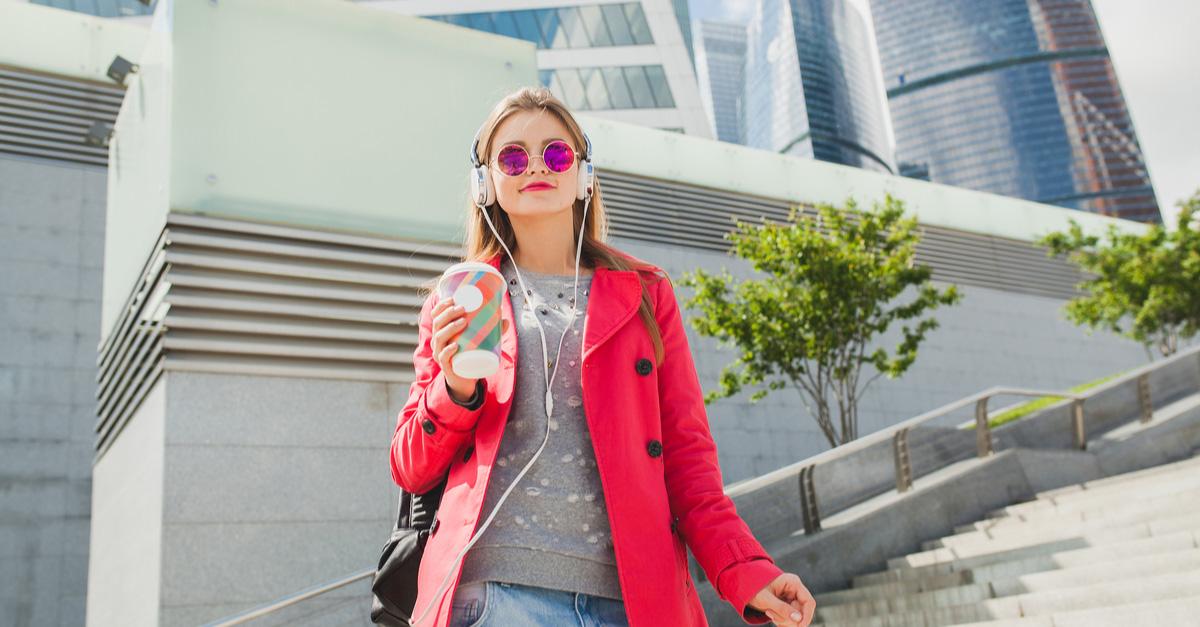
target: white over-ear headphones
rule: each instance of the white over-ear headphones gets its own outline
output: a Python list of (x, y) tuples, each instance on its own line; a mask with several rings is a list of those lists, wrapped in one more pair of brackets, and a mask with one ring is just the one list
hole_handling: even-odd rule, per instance
[[(488, 165), (481, 160), (478, 153), (479, 141), (483, 130), (481, 126), (474, 139), (470, 152), (470, 160), (472, 164), (471, 179), (471, 189), (472, 199), (475, 205), (481, 208), (489, 206), (495, 202), (495, 192)], [(578, 161), (578, 173), (576, 193), (576, 199), (591, 199), (594, 189), (594, 169), (591, 161), (592, 151), (592, 146), (588, 137), (584, 133), (585, 149), (586, 153)]]

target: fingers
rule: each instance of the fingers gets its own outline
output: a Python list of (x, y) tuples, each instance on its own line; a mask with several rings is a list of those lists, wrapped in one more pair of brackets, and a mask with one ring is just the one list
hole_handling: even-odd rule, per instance
[(433, 334), (431, 340), (431, 348), (435, 359), (445, 368), (446, 364), (442, 362), (442, 354), (447, 346), (454, 343), (458, 336), (465, 327), (465, 309), (454, 305), (451, 299), (447, 299), (436, 305), (432, 311), (432, 326)]
[(794, 574), (784, 573), (773, 581), (756, 596), (751, 605), (759, 608), (779, 627), (807, 627), (813, 620), (816, 604), (810, 592)]
[(768, 601), (763, 611), (775, 624), (781, 627), (798, 627), (809, 624), (803, 619), (810, 618), (806, 616), (798, 609), (776, 597)]

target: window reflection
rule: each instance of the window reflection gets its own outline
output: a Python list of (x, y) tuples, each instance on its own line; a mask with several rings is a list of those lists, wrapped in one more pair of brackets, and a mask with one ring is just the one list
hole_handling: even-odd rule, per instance
[(426, 16), (427, 18), (481, 31), (490, 32), (535, 43), (541, 49), (584, 48), (635, 45), (650, 45), (654, 43), (640, 3), (610, 4), (465, 14)]
[(583, 48), (590, 47), (590, 41), (585, 31), (576, 6), (575, 7), (561, 8), (556, 10), (558, 15), (559, 20), (567, 37), (569, 47), (574, 48)]
[(653, 91), (655, 99), (659, 108), (672, 108), (675, 106), (662, 66), (645, 66), (645, 71)]
[(629, 86), (634, 108), (656, 108), (653, 91), (642, 67), (638, 66), (633, 66), (621, 68), (623, 73)]
[(601, 70), (614, 108), (619, 109), (629, 109), (634, 108), (633, 101), (621, 70), (621, 68), (601, 68)]
[(28, 0), (33, 4), (52, 7), (100, 17), (109, 18), (149, 15), (153, 13), (153, 6), (147, 6), (136, 0)]
[(633, 45), (635, 42), (628, 22), (624, 11), (621, 5), (602, 5), (600, 8), (605, 21), (611, 36), (613, 45), (621, 46), (626, 45)]
[(540, 81), (573, 110), (584, 110), (671, 108), (675, 106), (662, 66), (625, 66), (627, 67), (575, 68), (563, 68), (538, 72)]

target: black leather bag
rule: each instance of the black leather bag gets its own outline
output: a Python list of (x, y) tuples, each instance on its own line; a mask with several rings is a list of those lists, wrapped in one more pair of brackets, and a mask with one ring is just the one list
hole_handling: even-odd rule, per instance
[(426, 542), (431, 532), (446, 484), (444, 479), (439, 485), (425, 494), (413, 495), (405, 491), (400, 492), (397, 523), (388, 541), (384, 546), (372, 584), (373, 597), (371, 618), (374, 623), (391, 627), (410, 627), (417, 594), (418, 571)]

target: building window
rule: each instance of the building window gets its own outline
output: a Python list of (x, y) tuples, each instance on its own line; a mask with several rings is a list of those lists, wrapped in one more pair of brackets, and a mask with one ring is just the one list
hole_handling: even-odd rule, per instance
[(635, 45), (653, 45), (649, 27), (639, 2), (480, 13), (426, 16), (427, 18), (471, 29), (488, 32), (532, 42), (540, 49), (584, 48)]
[(107, 18), (125, 17), (152, 14), (153, 9), (136, 0), (30, 0), (31, 3)]
[(670, 89), (661, 66), (628, 66), (626, 67), (576, 68), (562, 68), (551, 70), (540, 70), (539, 80), (573, 110), (675, 108)]

